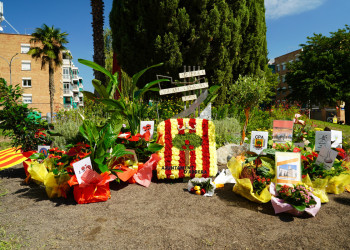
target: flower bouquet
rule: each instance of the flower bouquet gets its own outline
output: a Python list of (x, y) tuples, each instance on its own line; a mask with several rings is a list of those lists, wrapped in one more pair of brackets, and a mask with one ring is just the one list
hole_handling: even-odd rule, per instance
[(75, 174), (68, 182), (70, 186), (74, 186), (73, 192), (75, 201), (79, 204), (83, 204), (106, 201), (111, 197), (110, 193), (109, 182), (113, 181), (116, 177), (115, 175), (111, 175), (110, 172), (106, 172), (99, 174), (91, 169), (87, 169), (81, 177), (82, 183), (79, 184)]
[(37, 183), (41, 183), (45, 186), (46, 192), (49, 198), (66, 197), (68, 192), (70, 188), (68, 184), (68, 180), (70, 179), (70, 175), (73, 175), (73, 171), (72, 164), (77, 161), (81, 160), (90, 154), (89, 149), (89, 145), (78, 143), (76, 146), (68, 145), (69, 150), (68, 152), (54, 148), (50, 149), (46, 158), (42, 153), (35, 153), (30, 156), (31, 161), (28, 170), (32, 179), (36, 181)]
[(271, 201), (271, 195), (268, 188), (272, 180), (275, 176), (274, 165), (274, 160), (267, 157), (258, 157), (249, 158), (245, 160), (241, 157), (233, 157), (228, 163), (228, 167), (236, 181), (236, 183), (233, 188), (233, 192), (234, 192), (254, 202), (261, 203), (265, 203)]
[(212, 181), (210, 178), (194, 178), (188, 181), (188, 191), (191, 193), (199, 195), (208, 196), (213, 196), (216, 186)]
[(296, 216), (300, 216), (306, 213), (311, 214), (309, 215), (315, 216), (319, 210), (321, 206), (321, 202), (319, 198), (312, 194), (312, 188), (308, 188), (305, 184), (299, 184), (291, 186), (287, 185), (277, 185), (276, 189), (273, 182), (270, 187), (270, 191), (272, 195), (271, 201), (276, 214), (286, 212)]
[(302, 174), (303, 182), (314, 189), (314, 195), (320, 198), (322, 203), (328, 202), (329, 200), (326, 192), (338, 194), (345, 191), (345, 186), (350, 184), (350, 180), (349, 161), (343, 149), (337, 147), (338, 155), (331, 169), (326, 170), (322, 164), (316, 164), (316, 160), (319, 154), (315, 152), (307, 153), (301, 157), (302, 161)]

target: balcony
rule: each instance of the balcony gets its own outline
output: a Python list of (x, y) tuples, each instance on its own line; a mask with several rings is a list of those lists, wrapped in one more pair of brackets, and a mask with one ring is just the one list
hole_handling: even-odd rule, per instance
[(83, 97), (84, 96), (83, 93), (79, 92), (79, 97)]
[(75, 97), (74, 98), (74, 102), (79, 102), (79, 97), (77, 96)]
[(73, 96), (73, 91), (69, 89), (63, 89), (63, 96)]
[(69, 65), (70, 67), (71, 63), (71, 60), (69, 59), (63, 59), (63, 65), (68, 66)]
[(79, 102), (79, 106), (84, 106), (84, 103), (83, 102)]
[(79, 92), (79, 86), (74, 84), (73, 87), (73, 91), (75, 92)]

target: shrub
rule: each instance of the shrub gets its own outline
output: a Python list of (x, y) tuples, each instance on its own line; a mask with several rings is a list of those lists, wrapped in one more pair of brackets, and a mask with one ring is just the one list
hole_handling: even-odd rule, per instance
[(241, 125), (240, 127), (239, 121), (235, 118), (228, 118), (228, 117), (221, 120), (213, 120), (214, 124), (215, 124), (216, 138), (216, 147), (218, 148), (226, 144), (233, 143), (238, 144), (240, 141)]

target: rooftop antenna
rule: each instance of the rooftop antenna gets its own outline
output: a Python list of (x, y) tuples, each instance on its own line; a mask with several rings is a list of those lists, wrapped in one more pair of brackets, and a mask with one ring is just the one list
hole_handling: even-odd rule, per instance
[(12, 29), (18, 34), (20, 33), (6, 20), (3, 13), (4, 13), (3, 8), (3, 2), (0, 1), (0, 32), (4, 31), (3, 30), (3, 26), (2, 28), (1, 25), (2, 21), (4, 21), (9, 24)]

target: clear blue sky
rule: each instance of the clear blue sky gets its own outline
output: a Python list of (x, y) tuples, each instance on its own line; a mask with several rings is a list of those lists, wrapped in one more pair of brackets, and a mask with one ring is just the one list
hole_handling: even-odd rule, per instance
[[(350, 25), (350, 0), (265, 0), (267, 29), (268, 55), (270, 59), (292, 51), (298, 49), (300, 44), (306, 42), (306, 37), (311, 36), (315, 33), (321, 33), (329, 36), (329, 32), (344, 28), (346, 23)], [(58, 1), (36, 0), (27, 1), (23, 0), (1, 0), (4, 5), (4, 17), (22, 34), (29, 34), (33, 32), (35, 27), (39, 27), (44, 23), (48, 25), (52, 25), (68, 33), (69, 44), (67, 46), (72, 52), (74, 64), (80, 68), (80, 74), (84, 79), (85, 90), (93, 91), (91, 83), (93, 76), (92, 70), (77, 62), (78, 58), (92, 60), (93, 52), (93, 45), (91, 21), (92, 23), (90, 0), (62, 0)], [(109, 13), (111, 9), (113, 0), (104, 0), (105, 6), (105, 25), (109, 27)], [(14, 33), (10, 26), (3, 22), (4, 32), (9, 33)]]

